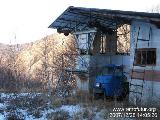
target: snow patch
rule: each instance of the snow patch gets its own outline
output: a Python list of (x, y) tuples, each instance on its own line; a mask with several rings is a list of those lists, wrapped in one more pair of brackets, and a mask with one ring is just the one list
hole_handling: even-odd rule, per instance
[(13, 99), (17, 97), (23, 97), (27, 96), (33, 98), (42, 94), (43, 93), (0, 93), (0, 97), (3, 98), (8, 98), (6, 99), (12, 98)]
[(5, 120), (5, 116), (0, 113), (0, 120)]
[[(15, 111), (15, 115), (16, 114), (20, 113), (25, 120), (47, 120), (47, 116), (48, 114), (62, 110), (69, 113), (70, 116), (72, 116), (79, 112), (81, 112), (83, 108), (78, 105), (62, 105), (61, 107), (57, 108), (47, 108), (40, 111), (42, 115), (40, 118), (35, 118), (35, 116), (34, 116), (27, 111), (27, 109), (22, 109), (17, 107)], [(0, 110), (4, 111), (2, 112), (4, 113), (0, 113), (0, 120), (6, 120), (6, 118), (9, 114), (10, 113), (5, 111), (5, 109), (7, 109), (7, 106), (11, 106), (10, 105), (9, 101), (16, 98), (21, 97), (33, 98), (37, 96), (39, 96), (43, 93), (0, 93), (0, 99), (2, 99), (4, 103), (1, 102), (0, 105)]]
[(6, 104), (4, 103), (0, 103), (0, 108), (2, 109), (6, 108)]
[(72, 116), (76, 113), (80, 112), (82, 109), (79, 105), (61, 105), (63, 106), (59, 109), (61, 110), (65, 110), (63, 111), (69, 112), (69, 115)]

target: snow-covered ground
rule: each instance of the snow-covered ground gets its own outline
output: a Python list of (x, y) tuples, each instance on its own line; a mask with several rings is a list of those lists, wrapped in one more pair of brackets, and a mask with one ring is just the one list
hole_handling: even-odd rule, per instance
[[(30, 94), (26, 93), (15, 94), (11, 93), (0, 93), (0, 120), (5, 120), (9, 117), (11, 117), (15, 118), (15, 117), (26, 120), (48, 120), (47, 115), (51, 113), (53, 113), (59, 111), (63, 111), (68, 113), (70, 117), (77, 113), (81, 111), (83, 109), (78, 105), (61, 105), (63, 106), (52, 108), (54, 107), (48, 107), (47, 103), (43, 103), (46, 104), (44, 108), (41, 109), (40, 108), (42, 106), (40, 106), (37, 108), (31, 108), (33, 113), (30, 113), (29, 108), (26, 108), (24, 105), (24, 108), (19, 105), (19, 103), (17, 103), (18, 105), (16, 106), (13, 102), (13, 106), (12, 103), (12, 99), (14, 103), (16, 101), (20, 98), (26, 97), (31, 99), (37, 96), (39, 96), (42, 94), (40, 93), (34, 93)], [(33, 115), (35, 111), (36, 112), (36, 109), (40, 109), (38, 112), (41, 112), (35, 114), (41, 114), (39, 115)], [(28, 102), (30, 101), (25, 101)], [(30, 107), (32, 107), (31, 105)], [(25, 103), (24, 104), (25, 106)]]
[[(21, 93), (17, 94), (11, 93), (0, 93), (0, 120), (6, 120), (10, 118), (10, 120), (91, 120), (103, 120), (107, 119), (108, 120), (112, 120), (112, 118), (108, 118), (108, 116), (109, 110), (107, 109), (95, 107), (94, 105), (86, 106), (78, 103), (73, 105), (69, 104), (63, 104), (63, 103), (59, 105), (59, 102), (55, 102), (54, 104), (47, 98), (49, 97), (41, 93)], [(121, 118), (117, 118), (120, 120), (124, 119), (125, 118), (119, 119)], [(100, 103), (101, 105), (104, 103)], [(128, 119), (126, 120), (130, 120), (132, 119)]]

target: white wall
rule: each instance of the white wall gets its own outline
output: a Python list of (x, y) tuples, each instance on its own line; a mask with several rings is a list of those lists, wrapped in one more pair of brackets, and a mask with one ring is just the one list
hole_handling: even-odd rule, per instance
[(78, 90), (89, 91), (89, 80), (87, 78), (84, 82), (84, 80), (80, 80), (79, 76), (78, 78), (77, 76), (77, 81), (76, 82), (78, 89)]
[[(149, 23), (134, 21), (131, 26), (131, 55), (130, 53), (131, 57), (131, 63), (133, 63), (135, 45), (135, 41), (137, 36), (138, 28), (139, 27), (141, 28), (140, 35), (139, 34), (140, 38), (145, 38), (147, 39), (148, 37), (148, 31), (150, 28), (151, 26), (151, 38), (149, 43), (149, 47), (148, 44), (148, 42), (144, 41), (138, 41), (138, 46), (136, 47), (141, 48), (156, 48), (157, 51), (156, 58), (157, 56), (156, 65), (154, 68), (156, 70), (160, 70), (160, 28), (159, 30), (156, 26)], [(152, 69), (152, 66), (147, 66), (147, 69)], [(147, 37), (143, 37), (146, 35)], [(142, 31), (144, 32), (141, 32)]]
[[(158, 69), (160, 72), (160, 29), (158, 29), (155, 25), (148, 23), (143, 22), (133, 21), (131, 25), (131, 62), (130, 60), (131, 66), (133, 65), (134, 55), (135, 46), (135, 42), (137, 35), (138, 27), (142, 28), (141, 29), (140, 34), (140, 38), (148, 38), (148, 31), (150, 28), (151, 26), (151, 38), (148, 47), (148, 42), (142, 41), (138, 41), (138, 48), (156, 48), (157, 52), (156, 50), (156, 66), (147, 66), (145, 69), (148, 70), (153, 70), (157, 71)], [(140, 95), (137, 95), (143, 102), (142, 104), (158, 104), (156, 103), (160, 101), (160, 91), (159, 93), (160, 87), (160, 80), (159, 82), (153, 81), (152, 80), (148, 81), (148, 80), (143, 83), (142, 82), (142, 80), (132, 80), (133, 85), (134, 84), (144, 84), (144, 86), (142, 94), (142, 98), (141, 99)], [(130, 93), (130, 102), (135, 103), (136, 101), (136, 96), (134, 93)], [(129, 89), (135, 89), (140, 92), (143, 89), (138, 89), (138, 86), (137, 88), (133, 86)], [(145, 68), (138, 67), (138, 66), (134, 68), (137, 69), (143, 69)]]

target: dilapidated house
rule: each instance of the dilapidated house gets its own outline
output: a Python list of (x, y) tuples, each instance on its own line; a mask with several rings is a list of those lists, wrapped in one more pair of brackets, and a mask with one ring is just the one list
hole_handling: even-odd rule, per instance
[[(77, 74), (77, 85), (79, 90), (83, 90), (85, 91), (92, 92), (93, 83), (97, 75), (101, 73), (100, 68), (104, 65), (109, 63), (122, 65), (126, 68), (124, 71), (128, 79), (129, 83), (129, 100), (135, 104), (140, 103), (160, 103), (160, 68), (159, 66), (160, 62), (160, 58), (159, 54), (160, 50), (160, 14), (156, 13), (133, 12), (129, 11), (124, 11), (103, 9), (87, 8), (75, 7), (71, 6), (64, 11), (48, 28), (55, 28), (60, 33), (64, 33), (64, 35), (68, 35), (70, 33), (74, 35), (78, 52), (77, 59), (77, 63), (76, 68), (71, 70)], [(125, 35), (123, 37), (120, 35)], [(119, 43), (120, 41), (121, 38), (121, 43)], [(120, 28), (123, 27), (123, 29)]]

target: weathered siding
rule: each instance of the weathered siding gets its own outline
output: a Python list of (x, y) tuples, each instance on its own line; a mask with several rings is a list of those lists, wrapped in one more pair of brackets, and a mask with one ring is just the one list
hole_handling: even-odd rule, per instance
[(77, 83), (78, 90), (88, 91), (89, 89), (89, 81), (88, 72), (90, 59), (90, 55), (79, 55), (78, 57), (77, 55), (76, 62), (76, 69), (80, 71), (81, 71), (78, 75), (77, 73), (76, 81), (76, 85)]
[[(134, 21), (131, 26), (131, 66), (133, 65), (134, 57), (135, 43), (137, 35), (138, 29), (139, 26), (140, 28), (140, 38), (148, 39), (148, 31), (150, 28), (151, 26), (151, 38), (148, 47), (148, 42), (144, 41), (138, 41), (138, 45), (137, 48), (156, 48), (156, 65), (154, 66), (147, 66), (144, 68), (146, 69), (144, 86), (142, 94), (142, 99), (140, 95), (134, 93), (130, 93), (130, 102), (136, 102), (136, 99), (141, 99), (143, 105), (144, 104), (158, 104), (156, 103), (160, 102), (160, 95), (159, 91), (160, 87), (160, 46), (160, 29), (156, 28), (157, 27), (149, 23), (143, 22)], [(133, 78), (132, 83), (135, 84), (143, 84), (142, 82), (144, 81), (140, 80), (134, 80)], [(134, 76), (141, 77), (142, 77), (142, 75), (135, 73)], [(143, 68), (136, 66), (135, 65), (135, 69), (145, 69)], [(135, 90), (141, 92), (141, 90), (136, 87), (135, 86)]]

